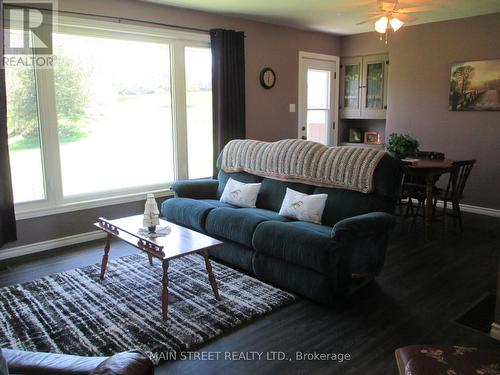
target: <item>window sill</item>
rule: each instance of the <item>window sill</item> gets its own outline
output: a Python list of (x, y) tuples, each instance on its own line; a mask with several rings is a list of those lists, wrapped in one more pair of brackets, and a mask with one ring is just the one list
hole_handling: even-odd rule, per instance
[[(146, 192), (141, 192), (139, 193), (128, 194), (109, 198), (104, 198), (72, 203), (66, 203), (61, 205), (27, 209), (21, 210), (16, 209), (16, 220), (23, 220), (33, 218), (53, 215), (70, 212), (83, 210), (101, 207), (127, 203), (141, 201), (146, 201)], [(153, 191), (156, 198), (167, 197), (173, 196), (173, 192), (169, 190), (162, 190), (160, 191)]]

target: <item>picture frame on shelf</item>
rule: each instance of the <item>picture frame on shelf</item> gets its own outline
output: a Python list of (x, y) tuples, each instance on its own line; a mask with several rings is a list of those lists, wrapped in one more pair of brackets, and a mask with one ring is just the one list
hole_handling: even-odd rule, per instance
[(353, 128), (349, 128), (349, 142), (354, 143), (361, 143), (362, 141), (362, 133), (359, 129)]
[(364, 132), (364, 143), (369, 144), (375, 145), (379, 145), (382, 144), (381, 139), (381, 133), (379, 132)]

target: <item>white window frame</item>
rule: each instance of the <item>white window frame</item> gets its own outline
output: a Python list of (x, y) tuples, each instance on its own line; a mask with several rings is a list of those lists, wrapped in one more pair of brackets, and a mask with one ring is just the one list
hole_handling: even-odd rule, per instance
[[(169, 189), (172, 181), (160, 184), (84, 194), (67, 197), (63, 197), (59, 141), (56, 127), (46, 124), (57, 124), (57, 117), (55, 100), (54, 73), (52, 69), (35, 69), (36, 81), (42, 158), (46, 198), (42, 200), (17, 203), (15, 205), (16, 219), (18, 220), (135, 201), (144, 199), (147, 192), (153, 192), (157, 197), (168, 196), (172, 194)], [(210, 48), (209, 35), (205, 33), (189, 32), (159, 27), (150, 27), (139, 25), (63, 16), (59, 14), (54, 32), (90, 36), (168, 44), (170, 52), (171, 72), (172, 118), (174, 174), (175, 180), (188, 178), (188, 153), (186, 99), (185, 53), (185, 47), (195, 47)]]

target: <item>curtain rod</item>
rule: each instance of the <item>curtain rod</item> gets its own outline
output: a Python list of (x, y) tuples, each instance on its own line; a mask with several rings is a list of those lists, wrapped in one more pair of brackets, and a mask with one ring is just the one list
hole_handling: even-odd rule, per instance
[[(186, 30), (206, 33), (210, 33), (210, 30), (186, 26), (182, 26), (178, 25), (164, 23), (149, 21), (135, 19), (122, 17), (118, 17), (103, 15), (87, 13), (72, 11), (63, 11), (57, 10), (57, 13), (62, 13), (74, 15), (95, 17), (115, 20), (119, 23), (122, 23), (124, 21), (141, 23), (172, 28), (174, 28)], [(21, 5), (5, 4), (7, 7), (24, 8), (28, 8)], [(50, 10), (45, 8), (29, 7), (29, 9), (33, 9), (43, 11)]]

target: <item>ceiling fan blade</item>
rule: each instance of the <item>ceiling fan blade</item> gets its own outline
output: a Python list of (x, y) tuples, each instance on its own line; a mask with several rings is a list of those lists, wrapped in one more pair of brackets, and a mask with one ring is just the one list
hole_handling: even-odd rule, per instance
[(407, 8), (403, 8), (399, 9), (400, 4), (398, 0), (377, 0), (377, 5), (380, 11), (374, 12), (368, 12), (369, 15), (374, 15), (369, 18), (356, 24), (357, 25), (362, 25), (372, 21), (376, 20), (385, 15), (385, 16), (390, 17), (392, 14), (402, 21), (407, 23), (418, 19), (408, 13), (422, 11), (430, 7), (424, 7), (418, 6)]
[(417, 18), (411, 15), (405, 14), (397, 14), (397, 18), (404, 22), (412, 22), (416, 20)]
[(355, 25), (362, 25), (372, 21), (371, 17), (370, 19), (365, 20), (358, 23)]
[(436, 8), (429, 5), (425, 6), (423, 6), (407, 7), (401, 8), (396, 10), (395, 12), (402, 13), (409, 13), (426, 12), (434, 10)]

